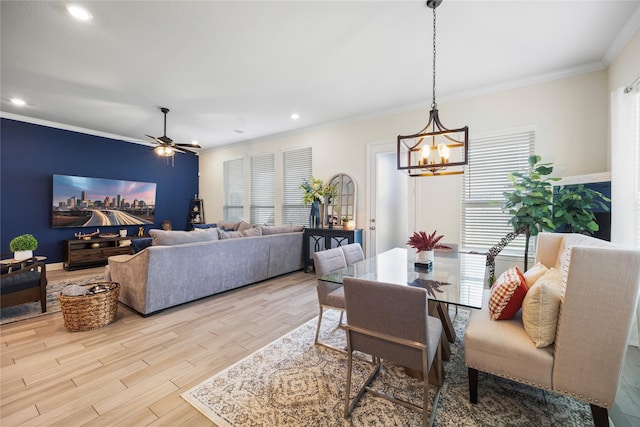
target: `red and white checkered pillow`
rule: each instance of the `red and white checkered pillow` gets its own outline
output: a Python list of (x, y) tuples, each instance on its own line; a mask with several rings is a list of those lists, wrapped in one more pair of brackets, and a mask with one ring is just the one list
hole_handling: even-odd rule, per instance
[(517, 313), (521, 306), (528, 289), (526, 283), (522, 274), (516, 266), (505, 271), (496, 281), (492, 287), (489, 302), (490, 317), (494, 320), (506, 320), (511, 318)]

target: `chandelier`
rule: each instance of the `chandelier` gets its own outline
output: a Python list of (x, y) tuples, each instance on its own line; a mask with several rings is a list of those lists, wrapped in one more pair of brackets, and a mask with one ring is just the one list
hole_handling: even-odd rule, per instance
[(464, 173), (464, 167), (468, 162), (468, 126), (457, 129), (448, 129), (441, 122), (439, 118), (436, 100), (436, 10), (443, 0), (427, 0), (426, 5), (433, 10), (433, 82), (432, 91), (433, 97), (428, 121), (423, 129), (413, 135), (398, 135), (397, 140), (397, 170), (408, 170), (409, 176), (431, 176), (460, 174)]

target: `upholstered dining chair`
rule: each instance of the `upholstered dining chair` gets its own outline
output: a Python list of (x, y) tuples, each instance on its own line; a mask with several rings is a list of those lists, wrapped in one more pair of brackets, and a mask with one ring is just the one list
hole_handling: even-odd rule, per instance
[(35, 257), (29, 259), (14, 262), (2, 265), (0, 279), (0, 305), (1, 309), (26, 303), (40, 301), (42, 313), (46, 312), (46, 289), (47, 285), (46, 270), (46, 266), (44, 262), (38, 261)]
[(347, 266), (353, 265), (355, 263), (364, 260), (364, 254), (361, 245), (358, 243), (353, 243), (341, 246), (340, 247), (344, 254)]
[[(429, 411), (429, 384), (428, 373), (432, 365), (441, 363), (440, 344), (443, 329), (440, 319), (428, 315), (428, 302), (426, 289), (345, 277), (343, 286), (345, 295), (347, 319), (346, 329), (348, 362), (346, 383), (344, 417), (348, 418), (358, 401), (366, 391), (421, 413), (424, 427), (433, 423), (440, 392), (440, 388), (435, 392), (433, 405)], [(372, 381), (381, 369), (381, 358), (423, 373), (422, 378), (423, 386), (422, 407), (369, 387)], [(360, 388), (351, 403), (351, 385), (354, 350), (373, 356), (373, 368), (366, 381)]]
[(344, 350), (323, 342), (319, 341), (319, 336), (323, 315), (325, 309), (333, 309), (341, 311), (340, 316), (339, 327), (342, 323), (345, 307), (344, 293), (342, 285), (319, 280), (320, 277), (343, 268), (347, 266), (344, 253), (341, 247), (315, 252), (313, 256), (315, 272), (317, 278), (317, 291), (319, 306), (319, 314), (316, 332), (314, 340), (314, 344), (321, 345), (339, 351), (344, 351)]

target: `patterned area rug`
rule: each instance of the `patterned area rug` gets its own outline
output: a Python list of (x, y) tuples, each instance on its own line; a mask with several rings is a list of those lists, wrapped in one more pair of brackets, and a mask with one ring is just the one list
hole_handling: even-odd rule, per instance
[[(342, 417), (344, 405), (344, 385), (346, 381), (346, 355), (312, 344), (317, 320), (313, 319), (305, 324), (183, 394), (183, 398), (219, 426), (421, 426), (421, 418), (418, 413), (367, 393), (362, 397), (347, 421)], [(469, 404), (467, 370), (464, 364), (463, 339), (469, 312), (461, 310), (454, 323), (459, 338), (451, 347), (452, 353), (450, 361), (445, 363), (446, 377), (437, 409), (434, 426), (593, 426), (589, 406), (562, 396), (486, 374), (480, 373), (479, 404)], [(421, 404), (421, 383), (405, 375), (403, 369), (390, 363), (386, 363), (372, 386)], [(336, 328), (339, 314), (329, 310), (321, 332), (321, 340), (347, 347), (343, 331)], [(352, 397), (365, 379), (368, 369), (364, 362), (358, 362), (354, 371)], [(436, 387), (430, 387), (431, 399)]]
[(44, 313), (41, 312), (41, 305), (39, 301), (10, 307), (0, 310), (0, 324), (4, 324), (32, 318), (61, 311), (60, 305), (58, 297), (62, 288), (69, 284), (73, 284), (80, 285), (98, 281), (103, 281), (103, 275), (90, 275), (68, 280), (49, 281), (47, 287), (47, 311)]

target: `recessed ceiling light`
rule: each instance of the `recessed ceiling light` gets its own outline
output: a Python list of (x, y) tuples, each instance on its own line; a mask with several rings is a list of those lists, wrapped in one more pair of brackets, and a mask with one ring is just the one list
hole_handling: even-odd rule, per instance
[(26, 101), (22, 100), (24, 99), (15, 98), (11, 98), (10, 100), (12, 104), (16, 105), (17, 106), (24, 106), (26, 105)]
[(292, 113), (290, 117), (291, 117), (292, 120), (298, 120), (300, 117), (301, 116), (297, 113)]
[(67, 7), (67, 11), (75, 18), (81, 21), (88, 21), (92, 19), (93, 17), (90, 12), (85, 9), (85, 8), (75, 5), (68, 5)]
[(193, 145), (198, 145), (198, 141), (194, 140), (192, 140), (191, 143)]

